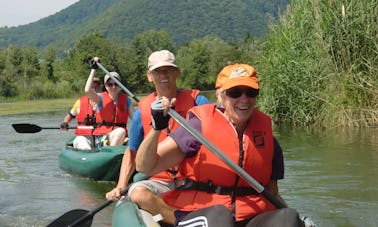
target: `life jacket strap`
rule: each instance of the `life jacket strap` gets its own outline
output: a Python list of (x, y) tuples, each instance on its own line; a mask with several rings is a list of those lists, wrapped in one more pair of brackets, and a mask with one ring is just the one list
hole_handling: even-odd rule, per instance
[(114, 126), (126, 128), (126, 124), (125, 123), (121, 123), (107, 122), (104, 121), (98, 124), (100, 125), (97, 126)]
[(192, 179), (185, 178), (180, 185), (176, 185), (176, 189), (179, 190), (192, 190), (203, 191), (209, 193), (215, 193), (221, 195), (229, 195), (242, 196), (253, 195), (257, 195), (259, 194), (257, 191), (250, 187), (238, 187), (236, 188), (232, 187), (215, 185), (210, 179), (208, 182), (201, 182), (190, 180)]
[(178, 181), (177, 180), (177, 176), (178, 170), (176, 170), (172, 168), (171, 169), (167, 169), (166, 171), (171, 174), (172, 174), (174, 185), (176, 186)]

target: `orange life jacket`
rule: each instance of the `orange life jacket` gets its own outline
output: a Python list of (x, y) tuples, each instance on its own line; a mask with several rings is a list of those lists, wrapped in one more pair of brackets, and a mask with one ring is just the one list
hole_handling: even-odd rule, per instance
[[(176, 105), (174, 109), (180, 115), (185, 118), (187, 111), (195, 105), (195, 101), (200, 91), (195, 89), (193, 90), (179, 90), (176, 99)], [(144, 135), (145, 137), (152, 128), (151, 124), (152, 120), (151, 115), (151, 103), (156, 100), (156, 93), (151, 93), (151, 94), (142, 99), (138, 104), (140, 110), (143, 129), (144, 131)], [(152, 178), (165, 181), (171, 181), (175, 179), (180, 179), (183, 177), (176, 171), (178, 170), (170, 170), (164, 171), (153, 176)], [(179, 124), (173, 119), (169, 119), (169, 125), (167, 130), (162, 130), (159, 138), (159, 142), (163, 140), (167, 137), (168, 133), (179, 127)]]
[(77, 127), (75, 130), (75, 134), (77, 135), (81, 135), (88, 136), (92, 135), (93, 130), (96, 125), (96, 109), (93, 109), (93, 107), (89, 100), (89, 97), (85, 96), (84, 96), (80, 98), (80, 110), (77, 116), (76, 115), (77, 123)]
[(127, 95), (123, 93), (119, 94), (116, 104), (113, 101), (107, 92), (102, 92), (102, 109), (97, 111), (96, 116), (98, 124), (93, 133), (95, 136), (101, 135), (105, 135), (107, 134), (116, 128), (121, 127), (126, 129), (128, 118), (127, 99)]
[[(186, 211), (191, 211), (207, 207), (218, 204), (222, 204), (235, 214), (236, 221), (244, 220), (266, 211), (275, 209), (274, 205), (257, 192), (241, 194), (242, 189), (250, 189), (249, 184), (241, 178), (227, 165), (217, 157), (203, 145), (196, 155), (186, 159), (182, 162), (180, 171), (189, 179), (194, 182), (199, 182), (213, 186), (219, 186), (224, 189), (232, 189), (228, 193), (210, 192), (198, 189), (190, 189), (184, 190), (176, 189), (166, 193), (162, 196), (167, 204), (178, 209)], [(246, 129), (243, 135), (243, 142), (239, 141), (238, 136), (234, 128), (221, 111), (216, 108), (214, 104), (209, 104), (192, 108), (190, 112), (196, 115), (201, 120), (202, 135), (210, 141), (223, 152), (231, 160), (240, 166), (257, 181), (266, 186), (270, 179), (272, 170), (273, 148), (274, 150), (271, 122), (270, 117), (255, 109), (249, 121)]]

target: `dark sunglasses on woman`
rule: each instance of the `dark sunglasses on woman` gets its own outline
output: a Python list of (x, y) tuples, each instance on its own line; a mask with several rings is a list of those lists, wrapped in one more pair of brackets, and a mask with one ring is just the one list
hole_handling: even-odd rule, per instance
[(253, 98), (257, 96), (259, 94), (259, 90), (258, 89), (248, 88), (232, 88), (225, 91), (225, 92), (227, 96), (233, 98), (237, 98), (241, 97), (243, 93), (249, 98)]
[(119, 86), (118, 85), (118, 84), (114, 82), (115, 83), (108, 82), (110, 83), (105, 84), (110, 87), (116, 86), (115, 87)]

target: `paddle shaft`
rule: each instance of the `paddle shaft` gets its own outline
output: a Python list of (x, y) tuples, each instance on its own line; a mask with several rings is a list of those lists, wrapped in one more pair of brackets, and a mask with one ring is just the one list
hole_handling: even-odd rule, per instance
[(195, 129), (188, 124), (185, 119), (182, 118), (177, 112), (170, 108), (168, 114), (194, 137), (204, 145), (220, 159), (237, 173), (241, 177), (250, 184), (250, 186), (258, 192), (262, 194), (273, 204), (278, 208), (284, 208), (287, 206), (284, 204), (263, 187), (263, 186), (252, 177), (243, 169), (231, 160), (220, 150), (214, 145), (204, 137)]
[[(93, 217), (95, 214), (111, 204), (114, 201), (112, 200), (107, 200), (105, 201), (97, 207), (91, 210), (85, 215), (68, 225), (68, 227), (71, 227), (76, 226), (89, 218)], [(125, 189), (120, 192), (120, 195), (123, 196), (127, 193), (131, 185), (130, 183)], [(149, 176), (144, 176), (138, 181), (141, 181), (149, 179)]]
[[(40, 129), (62, 129), (59, 127), (40, 127)], [(78, 127), (69, 127), (66, 129), (75, 129)]]
[[(84, 221), (85, 221), (89, 218), (92, 218), (95, 214), (109, 205), (113, 202), (112, 200), (109, 200), (105, 201), (97, 207), (91, 210), (86, 214), (80, 218), (73, 222), (69, 225), (66, 227), (71, 227), (76, 226), (80, 224)], [(127, 193), (128, 188), (127, 188), (120, 193), (123, 195)]]
[[(80, 209), (72, 210), (66, 213), (49, 224), (48, 227), (56, 227), (67, 226), (71, 227), (76, 226), (89, 227), (95, 214), (111, 204), (114, 200), (107, 200), (95, 208), (89, 211), (84, 210)], [(125, 189), (120, 192), (121, 197), (122, 196), (126, 195), (131, 185), (130, 183)], [(150, 177), (148, 176), (144, 176), (138, 181), (146, 180)]]

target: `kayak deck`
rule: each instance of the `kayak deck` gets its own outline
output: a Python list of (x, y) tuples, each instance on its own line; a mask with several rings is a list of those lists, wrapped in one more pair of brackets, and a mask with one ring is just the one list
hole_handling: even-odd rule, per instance
[(101, 149), (83, 150), (77, 149), (67, 144), (64, 148), (62, 148), (59, 154), (59, 166), (64, 170), (79, 176), (91, 178), (97, 180), (114, 181), (118, 179), (121, 164), (123, 155), (125, 150), (127, 146), (112, 146), (102, 147)]

